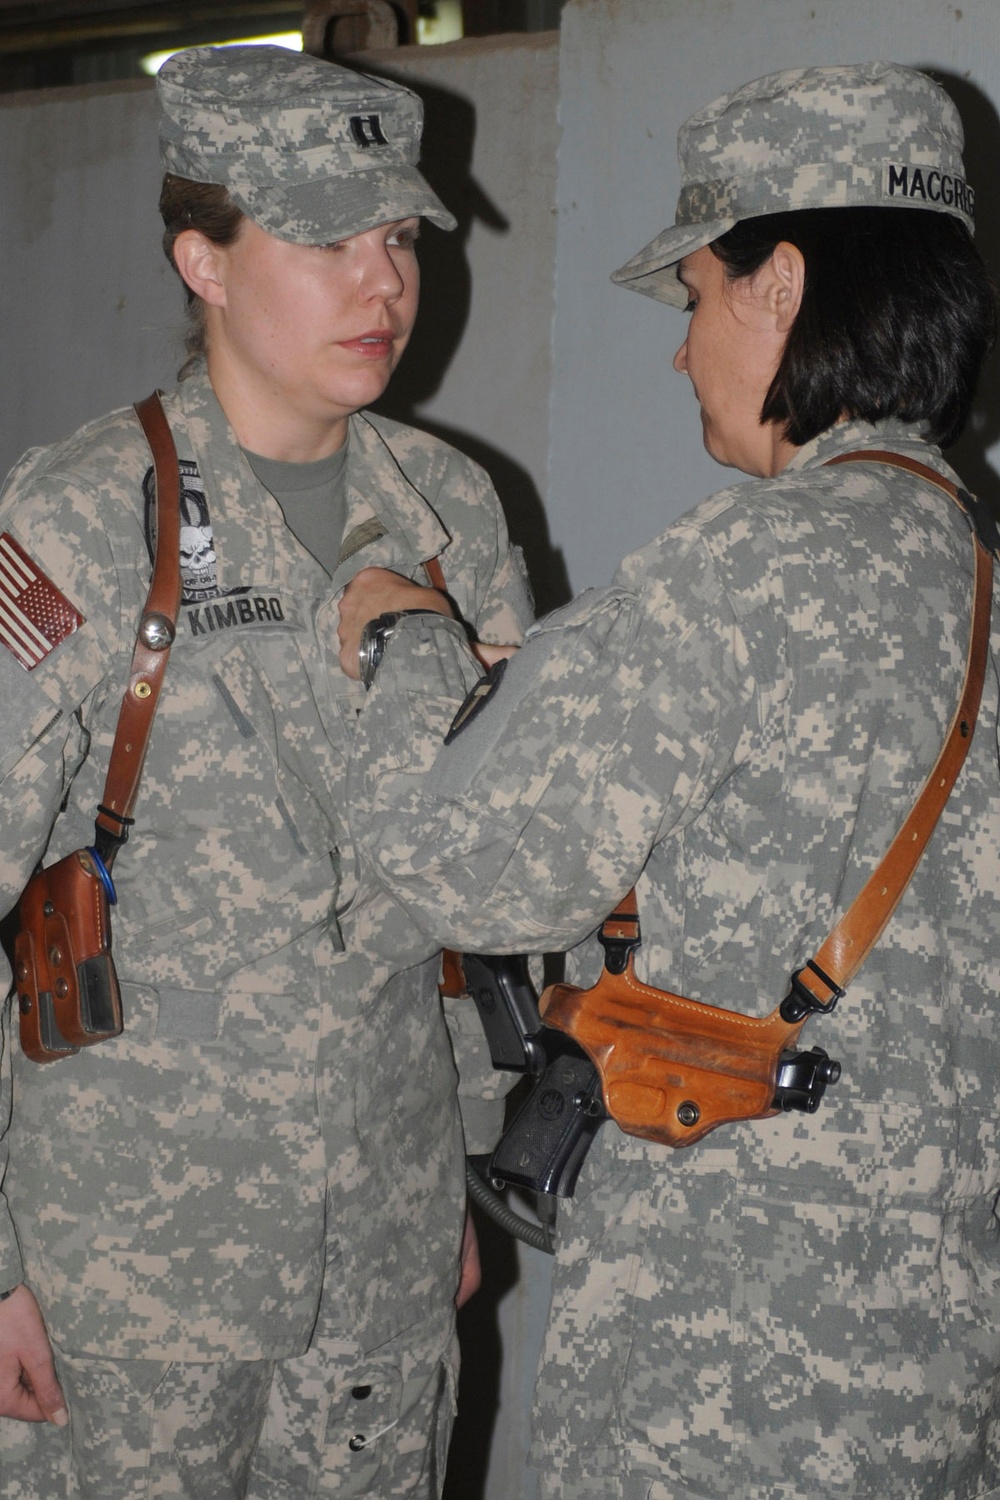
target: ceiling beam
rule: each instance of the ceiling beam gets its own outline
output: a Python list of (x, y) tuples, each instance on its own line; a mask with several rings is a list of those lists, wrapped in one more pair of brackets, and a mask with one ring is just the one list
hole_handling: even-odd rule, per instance
[(99, 4), (80, 0), (75, 4), (60, 0), (50, 4), (6, 5), (0, 0), (0, 53), (33, 52), (130, 37), (167, 34), (222, 22), (227, 35), (256, 30), (266, 17), (268, 29), (301, 29), (303, 5), (295, 0), (241, 0), (237, 5), (219, 0), (193, 0), (179, 5), (157, 0), (142, 6), (132, 1), (113, 8), (113, 0), (99, 0)]

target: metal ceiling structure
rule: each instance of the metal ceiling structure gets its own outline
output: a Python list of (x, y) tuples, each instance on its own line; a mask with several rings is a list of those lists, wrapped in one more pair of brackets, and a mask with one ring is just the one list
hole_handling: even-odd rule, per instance
[(85, 0), (0, 0), (0, 91), (37, 88), (140, 76), (140, 58), (151, 52), (253, 36), (311, 29), (313, 49), (323, 56), (415, 41), (418, 0), (227, 0)]
[[(0, 92), (97, 82), (140, 76), (140, 59), (147, 54), (179, 47), (296, 30), (306, 34), (306, 49), (327, 57), (417, 41), (417, 17), (434, 16), (437, 0), (32, 0), (0, 0)], [(477, 36), (506, 31), (532, 31), (557, 27), (562, 0), (460, 0), (465, 36)]]

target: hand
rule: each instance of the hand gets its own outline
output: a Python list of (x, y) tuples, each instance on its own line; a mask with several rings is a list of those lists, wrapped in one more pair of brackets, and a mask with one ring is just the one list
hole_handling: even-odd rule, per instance
[(484, 667), (488, 670), (500, 660), (511, 658), (520, 647), (512, 644), (493, 645), (480, 642), (476, 642), (471, 645), (475, 655)]
[(0, 1304), (0, 1415), (31, 1422), (49, 1421), (58, 1426), (65, 1426), (69, 1420), (65, 1399), (56, 1377), (51, 1348), (38, 1304), (27, 1286), (21, 1285)]
[(480, 1287), (481, 1281), (481, 1267), (477, 1234), (470, 1210), (467, 1206), (461, 1253), (460, 1274), (458, 1289), (455, 1298), (456, 1309), (461, 1309)]
[(392, 571), (378, 568), (367, 568), (358, 573), (347, 586), (340, 600), (340, 620), (338, 631), (340, 665), (347, 676), (355, 680), (360, 678), (359, 653), (361, 633), (368, 622), (387, 612), (414, 609), (426, 609), (454, 618), (452, 606), (445, 595), (435, 589), (417, 584)]

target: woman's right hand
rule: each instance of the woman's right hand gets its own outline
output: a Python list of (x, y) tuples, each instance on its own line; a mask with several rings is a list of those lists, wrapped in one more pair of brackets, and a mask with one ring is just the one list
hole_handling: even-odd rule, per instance
[(37, 1301), (27, 1286), (21, 1285), (0, 1303), (0, 1415), (28, 1422), (50, 1421), (57, 1426), (66, 1426), (69, 1418), (64, 1397), (56, 1376), (51, 1347)]

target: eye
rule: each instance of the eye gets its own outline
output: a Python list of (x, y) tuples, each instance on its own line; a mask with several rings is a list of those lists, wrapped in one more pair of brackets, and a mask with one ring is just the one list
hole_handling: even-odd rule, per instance
[(688, 300), (683, 309), (685, 314), (692, 314), (697, 306), (697, 299), (692, 296)]
[(398, 225), (389, 236), (386, 243), (392, 247), (407, 250), (412, 250), (420, 236), (420, 220), (414, 220)]

